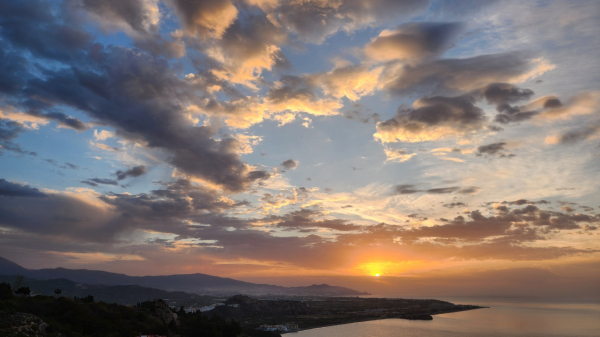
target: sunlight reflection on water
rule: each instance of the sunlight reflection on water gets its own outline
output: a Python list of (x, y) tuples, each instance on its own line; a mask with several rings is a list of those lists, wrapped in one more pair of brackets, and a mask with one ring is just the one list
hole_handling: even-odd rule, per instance
[(395, 336), (418, 337), (424, 336), (441, 337), (468, 336), (594, 336), (600, 336), (600, 303), (534, 303), (526, 301), (510, 301), (493, 299), (488, 301), (472, 299), (468, 301), (464, 299), (443, 299), (456, 303), (487, 305), (491, 308), (439, 315), (435, 315), (433, 321), (413, 321), (398, 319), (389, 319), (349, 324), (303, 331), (285, 336), (293, 337), (382, 337)]

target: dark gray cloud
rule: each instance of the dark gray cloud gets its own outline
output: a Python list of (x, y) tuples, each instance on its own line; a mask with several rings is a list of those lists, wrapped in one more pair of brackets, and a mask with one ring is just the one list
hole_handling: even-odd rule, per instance
[(284, 169), (293, 169), (297, 168), (298, 164), (298, 162), (292, 159), (287, 159), (289, 160), (286, 160), (280, 164)]
[(539, 111), (522, 111), (523, 107), (514, 106), (510, 105), (522, 100), (528, 100), (534, 93), (532, 90), (519, 88), (511, 84), (505, 83), (491, 83), (482, 90), (482, 95), (488, 103), (496, 106), (496, 109), (499, 113), (495, 116), (494, 121), (503, 124), (515, 123), (527, 120), (533, 117), (539, 113)]
[(454, 203), (444, 204), (443, 206), (448, 208), (461, 207), (466, 207), (467, 205), (465, 203), (461, 202), (452, 202)]
[(522, 100), (528, 100), (535, 93), (529, 89), (522, 89), (515, 86), (511, 84), (505, 83), (491, 83), (483, 89), (482, 93), (487, 102), (498, 107), (504, 104), (509, 104), (515, 103)]
[(434, 194), (446, 194), (456, 192), (460, 190), (460, 188), (458, 187), (446, 187), (442, 188), (435, 188), (426, 190), (423, 192)]
[(481, 129), (485, 124), (486, 118), (482, 109), (474, 105), (475, 98), (466, 94), (465, 96), (447, 97), (440, 96), (424, 97), (416, 101), (413, 108), (399, 108), (393, 118), (377, 123), (377, 132), (374, 136), (383, 142), (432, 140), (451, 135), (460, 135)]
[(420, 192), (420, 190), (416, 189), (415, 185), (398, 185), (394, 187), (394, 193), (397, 194), (411, 194)]
[(535, 69), (545, 69), (546, 64), (529, 54), (520, 52), (484, 55), (461, 59), (444, 59), (413, 66), (409, 65), (399, 66), (395, 64), (387, 65), (383, 72), (383, 77), (386, 81), (385, 89), (394, 94), (400, 95), (413, 94), (419, 94), (423, 92), (446, 95), (478, 90), (492, 83), (510, 82), (519, 77)]
[(19, 134), (25, 131), (25, 129), (20, 123), (6, 119), (0, 118), (0, 155), (2, 155), (4, 151), (10, 151), (18, 154), (31, 155), (38, 155), (34, 152), (28, 151), (23, 149), (17, 144), (12, 141), (13, 139), (17, 138)]
[[(207, 126), (195, 126), (189, 121), (186, 108), (192, 102), (204, 107), (207, 90), (203, 85), (197, 85), (179, 77), (177, 67), (172, 68), (166, 60), (141, 51), (114, 46), (105, 47), (93, 42), (87, 33), (79, 33), (79, 26), (60, 15), (61, 10), (54, 10), (47, 2), (26, 1), (15, 3), (1, 3), (0, 33), (6, 42), (15, 49), (29, 51), (33, 56), (47, 58), (66, 63), (60, 67), (33, 69), (20, 80), (4, 84), (16, 106), (27, 112), (58, 121), (62, 125), (80, 130), (84, 129), (82, 122), (55, 111), (65, 106), (84, 112), (95, 121), (114, 127), (118, 136), (135, 141), (142, 141), (150, 148), (161, 150), (181, 174), (198, 177), (212, 182), (232, 191), (242, 191), (255, 181), (268, 178), (268, 172), (249, 172), (249, 166), (240, 160), (240, 143), (234, 138), (215, 139), (217, 130)], [(119, 5), (115, 2), (103, 5), (87, 4), (104, 11)], [(19, 150), (17, 145), (10, 143), (3, 150)], [(125, 14), (132, 8), (129, 3), (121, 5)], [(16, 65), (27, 61), (11, 57)], [(19, 77), (11, 73), (7, 78), (14, 79)], [(24, 67), (16, 67), (14, 71), (21, 72)], [(207, 7), (213, 6), (213, 2), (206, 2)]]
[(369, 25), (395, 19), (406, 18), (427, 8), (430, 2), (426, 0), (411, 1), (405, 0), (348, 0), (343, 2), (332, 1), (291, 2), (287, 1), (280, 2), (279, 6), (271, 9), (265, 8), (269, 12), (274, 13), (279, 22), (302, 41), (312, 43), (321, 43), (328, 37), (340, 31), (351, 32)]
[(470, 194), (475, 193), (481, 189), (475, 186), (465, 187), (461, 188), (456, 186), (426, 189), (425, 190), (417, 189), (415, 185), (396, 185), (393, 189), (394, 194), (411, 194), (418, 193), (441, 194), (448, 194), (453, 193), (466, 194)]
[(560, 144), (567, 145), (571, 145), (587, 140), (592, 139), (600, 135), (600, 124), (592, 124), (570, 130), (556, 137), (556, 141)]
[(78, 169), (79, 167), (80, 166), (71, 163), (65, 162), (65, 163), (61, 168)]
[(488, 155), (492, 156), (494, 155), (503, 158), (511, 158), (515, 156), (515, 155), (507, 152), (505, 148), (507, 144), (504, 142), (498, 142), (480, 146), (477, 149), (477, 156)]
[(95, 187), (99, 185), (112, 185), (116, 186), (118, 185), (118, 181), (110, 179), (100, 178), (93, 178), (81, 181), (81, 183), (82, 183)]
[(0, 179), (0, 196), (17, 197), (43, 197), (47, 195), (43, 193), (36, 188), (29, 187), (28, 185), (23, 185), (15, 183), (12, 183), (4, 179)]
[(47, 1), (33, 0), (26, 1), (3, 1), (0, 5), (0, 28), (0, 35), (5, 39), (4, 43), (9, 42), (14, 48), (29, 51), (33, 56), (60, 61), (69, 62), (73, 64), (81, 62), (85, 57), (84, 50), (92, 46), (92, 36), (70, 21), (58, 19), (55, 15), (61, 12), (57, 5)]
[(153, 13), (149, 2), (142, 0), (105, 0), (101, 1), (87, 0), (67, 0), (66, 3), (74, 9), (82, 9), (96, 15), (100, 19), (104, 25), (110, 23), (112, 27), (106, 27), (114, 29), (123, 28), (121, 25), (126, 25), (130, 28), (140, 33), (145, 33), (151, 28), (158, 29), (153, 25), (154, 17), (157, 13)]
[(118, 180), (122, 180), (125, 179), (129, 177), (138, 177), (146, 173), (146, 169), (145, 166), (141, 165), (140, 166), (136, 166), (124, 171), (119, 170), (114, 174), (116, 175)]
[(413, 62), (419, 62), (423, 60), (436, 57), (452, 46), (452, 43), (462, 29), (463, 25), (459, 23), (426, 23), (414, 23), (404, 24), (373, 39), (370, 43), (365, 46), (365, 51), (368, 56), (373, 59), (383, 61), (399, 60)]

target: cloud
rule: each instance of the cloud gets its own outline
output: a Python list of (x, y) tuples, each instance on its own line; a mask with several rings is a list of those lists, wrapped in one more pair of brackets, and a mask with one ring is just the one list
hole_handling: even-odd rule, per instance
[(166, 61), (147, 54), (120, 47), (99, 48), (97, 68), (101, 71), (94, 71), (76, 68), (64, 68), (46, 73), (44, 78), (32, 78), (23, 92), (51, 108), (55, 105), (65, 105), (84, 112), (97, 121), (115, 127), (117, 135), (148, 147), (165, 151), (168, 155), (169, 161), (182, 174), (204, 179), (231, 191), (241, 191), (257, 179), (264, 179), (265, 174), (250, 174), (249, 166), (240, 160), (237, 140), (230, 138), (214, 139), (216, 130), (208, 126), (194, 126), (181, 102), (188, 92), (192, 100), (194, 88), (187, 86), (186, 81), (178, 78)]
[(113, 132), (106, 130), (101, 130), (99, 133), (98, 130), (94, 130), (94, 137), (97, 141), (101, 141), (106, 140), (106, 139), (115, 137), (115, 135)]
[(159, 0), (107, 0), (103, 1), (83, 0), (68, 0), (67, 2), (71, 7), (72, 10), (77, 9), (82, 9), (89, 13), (95, 21), (99, 22), (105, 30), (123, 30), (131, 34), (134, 32), (138, 34), (145, 34), (158, 29), (158, 24), (160, 19)]
[[(338, 99), (325, 97), (325, 98), (318, 97), (315, 93), (316, 87), (312, 80), (307, 77), (303, 77), (287, 75), (281, 77), (280, 81), (275, 82), (270, 88), (264, 100), (266, 109), (273, 112), (283, 112), (287, 111), (294, 112), (305, 112), (317, 116), (337, 115), (339, 110), (342, 106)], [(296, 118), (293, 114), (289, 117)]]
[(539, 120), (544, 120), (567, 119), (577, 115), (587, 115), (598, 111), (600, 107), (600, 92), (583, 92), (569, 98), (563, 103), (556, 96), (544, 96), (526, 105), (527, 107), (534, 108), (540, 108), (544, 110), (536, 117)]
[(408, 23), (400, 26), (393, 30), (383, 30), (379, 35), (366, 45), (364, 50), (366, 55), (373, 60), (385, 62), (397, 60), (409, 63), (416, 63), (426, 59), (435, 58), (448, 49), (462, 28), (462, 24), (456, 23)]
[(485, 87), (491, 83), (520, 83), (554, 69), (554, 65), (542, 58), (534, 58), (524, 53), (512, 52), (510, 53), (492, 54), (460, 59), (444, 59), (412, 66), (392, 62), (384, 67), (380, 81), (383, 88), (396, 95), (402, 95), (422, 92), (426, 90), (435, 94), (455, 94), (459, 92), (470, 92)]
[(595, 125), (594, 124), (576, 128), (559, 135), (546, 137), (545, 142), (548, 144), (557, 144), (570, 145), (587, 140), (594, 139), (600, 137), (600, 124)]
[(387, 148), (387, 147), (383, 149), (385, 153), (387, 158), (386, 160), (389, 161), (400, 162), (404, 162), (409, 160), (413, 157), (417, 155), (416, 153), (408, 153), (406, 149), (401, 149)]
[(326, 0), (313, 0), (309, 1), (281, 1), (278, 6), (260, 6), (276, 19), (278, 23), (285, 27), (302, 41), (310, 43), (323, 43), (327, 37), (331, 36), (340, 31), (348, 33), (378, 23), (409, 17), (427, 8), (430, 1), (419, 0), (415, 1), (393, 0), (348, 0), (344, 1)]
[(310, 79), (317, 85), (323, 89), (325, 95), (330, 95), (338, 99), (345, 97), (352, 101), (358, 101), (361, 97), (373, 94), (379, 83), (379, 78), (382, 70), (381, 66), (371, 69), (366, 66), (346, 64), (346, 62), (340, 62), (330, 71), (310, 75)]
[(283, 163), (279, 164), (285, 169), (296, 169), (298, 165), (298, 161), (296, 161), (292, 159), (287, 159), (289, 160), (285, 160)]
[(170, 0), (177, 13), (183, 26), (188, 34), (196, 36), (202, 39), (211, 38), (220, 38), (228, 27), (233, 24), (238, 14), (237, 8), (228, 0), (200, 0), (196, 1), (182, 0)]
[(101, 184), (104, 185), (112, 185), (116, 186), (118, 185), (118, 181), (110, 179), (100, 178), (92, 178), (85, 180), (84, 180), (80, 182), (94, 187), (95, 187)]
[(141, 165), (140, 166), (136, 166), (132, 168), (125, 171), (118, 170), (115, 174), (116, 175), (118, 180), (122, 180), (125, 179), (129, 177), (138, 177), (146, 173), (147, 172), (145, 166)]
[(479, 130), (485, 125), (486, 119), (482, 109), (474, 105), (475, 98), (468, 96), (462, 96), (452, 97), (435, 96), (421, 98), (413, 103), (413, 108), (398, 108), (395, 116), (391, 119), (377, 123), (377, 133), (374, 134), (374, 138), (384, 143), (403, 141), (404, 142), (415, 142), (430, 141), (451, 136), (464, 136)]
[(23, 185), (15, 183), (10, 182), (4, 179), (0, 179), (0, 196), (17, 197), (43, 197), (47, 195), (43, 193), (36, 188), (29, 187), (28, 185)]
[(289, 62), (279, 47), (287, 41), (287, 35), (265, 17), (260, 15), (251, 15), (236, 21), (224, 31), (220, 40), (211, 43), (203, 50), (206, 54), (220, 64), (210, 71), (216, 78), (234, 83), (242, 84), (256, 90), (255, 82), (260, 81), (262, 71), (280, 69), (289, 67)]
[(393, 187), (394, 194), (412, 194), (417, 193), (442, 194), (458, 193), (461, 194), (471, 194), (475, 193), (481, 189), (478, 187), (472, 186), (463, 188), (455, 186), (450, 187), (434, 188), (423, 190), (417, 189), (415, 185), (397, 185)]
[(17, 122), (1, 118), (0, 119), (0, 155), (2, 155), (3, 151), (10, 151), (18, 154), (33, 155), (37, 153), (28, 151), (23, 149), (17, 144), (12, 141), (13, 139), (17, 138), (19, 134), (25, 131), (25, 129), (22, 124)]
[(486, 155), (497, 155), (498, 157), (505, 158), (511, 158), (515, 156), (515, 155), (507, 152), (506, 149), (507, 143), (503, 142), (498, 142), (480, 146), (477, 149), (477, 156)]

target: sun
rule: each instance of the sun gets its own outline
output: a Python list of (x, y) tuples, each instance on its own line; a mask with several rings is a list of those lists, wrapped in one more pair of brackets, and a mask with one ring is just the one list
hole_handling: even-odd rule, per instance
[(376, 277), (379, 277), (381, 275), (379, 274), (375, 274)]

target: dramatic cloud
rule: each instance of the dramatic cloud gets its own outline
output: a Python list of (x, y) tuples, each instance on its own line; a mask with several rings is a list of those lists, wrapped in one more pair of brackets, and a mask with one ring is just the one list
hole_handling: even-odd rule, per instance
[(393, 30), (384, 30), (365, 47), (365, 53), (370, 58), (379, 61), (389, 61), (398, 60), (410, 63), (413, 63), (438, 56), (451, 46), (451, 44), (463, 25), (456, 23), (411, 23), (400, 26)]
[(116, 175), (118, 180), (122, 180), (127, 178), (130, 177), (138, 177), (146, 173), (146, 170), (145, 166), (136, 166), (126, 171), (123, 171), (119, 170), (114, 174)]
[(19, 197), (42, 197), (46, 195), (41, 192), (36, 188), (28, 187), (30, 186), (12, 183), (4, 179), (0, 179), (0, 196)]
[(451, 97), (435, 96), (421, 98), (413, 103), (413, 108), (399, 108), (393, 118), (388, 120), (377, 123), (377, 132), (374, 137), (384, 143), (403, 141), (404, 142), (418, 142), (435, 140), (449, 136), (463, 136), (477, 131), (484, 126), (486, 119), (482, 109), (474, 105), (475, 99), (470, 96), (463, 96)]

